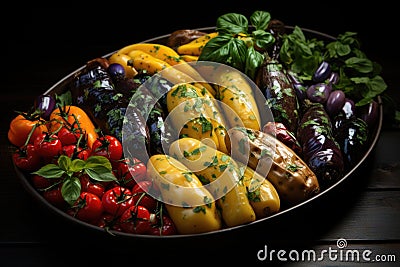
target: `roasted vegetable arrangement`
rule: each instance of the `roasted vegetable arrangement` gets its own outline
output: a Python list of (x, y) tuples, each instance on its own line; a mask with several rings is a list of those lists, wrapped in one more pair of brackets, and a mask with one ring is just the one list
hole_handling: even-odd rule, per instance
[(182, 235), (212, 232), (253, 222), (273, 215), (316, 196), (343, 178), (364, 156), (376, 131), (380, 103), (377, 98), (386, 88), (378, 63), (370, 61), (362, 51), (355, 33), (347, 32), (334, 39), (319, 39), (307, 37), (300, 27), (288, 27), (265, 11), (255, 11), (249, 20), (241, 14), (229, 13), (218, 17), (214, 30), (206, 31), (179, 29), (157, 43), (146, 42), (130, 44), (104, 57), (95, 58), (70, 76), (61, 93), (50, 92), (38, 97), (31, 110), (18, 113), (10, 123), (8, 135), (14, 163), (46, 201), (74, 218), (99, 227), (113, 234), (120, 232), (142, 235)]

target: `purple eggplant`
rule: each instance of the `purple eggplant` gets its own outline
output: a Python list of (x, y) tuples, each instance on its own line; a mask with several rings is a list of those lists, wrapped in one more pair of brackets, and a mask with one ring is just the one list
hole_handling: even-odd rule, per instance
[(162, 109), (163, 109), (165, 114), (167, 114), (168, 110), (166, 100), (166, 96), (168, 91), (172, 88), (174, 84), (159, 75), (153, 75), (143, 83), (143, 86), (147, 88), (150, 91), (160, 104)]
[[(163, 152), (162, 139), (169, 139), (169, 134), (163, 124), (166, 114), (161, 105), (151, 92), (144, 86), (149, 78), (149, 75), (139, 76), (134, 79), (122, 77), (122, 71), (118, 70), (118, 65), (112, 64), (106, 69), (100, 64), (96, 65), (92, 63), (75, 77), (75, 86), (72, 91), (74, 100), (80, 106), (90, 115), (93, 120), (100, 128), (104, 134), (110, 134), (115, 136), (122, 141), (123, 133), (127, 139), (132, 138), (139, 144), (131, 146), (135, 153), (142, 158), (146, 155), (151, 155)], [(137, 125), (130, 125), (130, 120), (135, 121)], [(145, 141), (143, 145), (140, 145), (143, 139)], [(122, 125), (128, 120), (127, 125)], [(122, 131), (123, 127), (125, 130), (124, 134)], [(120, 76), (115, 79), (115, 75)], [(116, 73), (111, 74), (112, 70)]]
[(354, 101), (346, 97), (344, 103), (340, 112), (344, 113), (345, 117), (348, 119), (356, 115), (356, 107)]
[(339, 74), (336, 72), (331, 72), (331, 73), (328, 79), (328, 83), (330, 83), (332, 85), (336, 85), (339, 81), (340, 77), (339, 79)]
[(122, 141), (122, 129), (123, 121), (127, 106), (129, 103), (130, 97), (127, 96), (116, 90), (115, 86), (111, 77), (106, 68), (100, 64), (94, 64), (97, 63), (93, 61), (89, 64), (81, 71), (75, 74), (71, 87), (71, 91), (73, 104), (81, 107), (101, 130), (103, 134), (110, 134)]
[(149, 159), (150, 143), (150, 135), (149, 130), (147, 126), (145, 118), (141, 114), (140, 110), (135, 107), (129, 106), (126, 112), (125, 117), (126, 119), (124, 123), (122, 128), (123, 132), (123, 141), (124, 153), (125, 157), (133, 158), (133, 157), (145, 162)]
[(345, 102), (345, 93), (341, 90), (335, 90), (331, 92), (325, 104), (325, 107), (329, 115), (332, 117), (338, 114), (342, 109)]
[(313, 74), (312, 79), (314, 83), (322, 83), (329, 78), (330, 78), (332, 71), (329, 63), (325, 61), (322, 61), (319, 65), (318, 67)]
[(309, 86), (306, 91), (307, 97), (307, 98), (313, 102), (316, 102), (324, 104), (327, 100), (332, 90), (332, 86), (330, 84), (324, 83), (317, 83)]
[(347, 118), (343, 111), (333, 118), (334, 139), (338, 142), (341, 149), (343, 157), (344, 157), (345, 169), (349, 170), (357, 164), (361, 159), (364, 155), (366, 151), (369, 133), (367, 123), (362, 119), (354, 116)]
[(125, 69), (121, 64), (117, 63), (111, 63), (107, 68), (107, 70), (111, 77), (114, 82), (118, 82), (118, 81), (126, 78), (126, 74)]
[(299, 79), (295, 73), (289, 70), (287, 73), (288, 78), (289, 78), (292, 83), (294, 89), (295, 89), (297, 97), (299, 104), (303, 102), (307, 97), (307, 92), (308, 86)]
[(357, 116), (359, 117), (366, 122), (369, 128), (373, 128), (376, 124), (378, 120), (379, 110), (379, 105), (377, 101), (373, 100), (371, 102), (363, 106), (357, 107), (356, 110)]
[(150, 139), (149, 140), (149, 155), (159, 154), (163, 154), (167, 152), (163, 150), (168, 148), (168, 144), (172, 143), (173, 130), (168, 126), (170, 125), (164, 123), (167, 116), (167, 114), (163, 108), (159, 101), (160, 99), (156, 98), (153, 93), (148, 90), (146, 86), (141, 86), (134, 94), (131, 99), (130, 106), (138, 107), (137, 109), (145, 119), (149, 134)]
[(282, 65), (278, 63), (278, 61), (271, 58), (266, 58), (261, 67), (259, 68), (255, 82), (261, 90), (266, 98), (268, 107), (270, 108), (276, 122), (283, 123), (287, 129), (293, 133), (296, 133), (299, 119), (299, 103), (296, 91), (292, 83)]
[(275, 39), (275, 40), (274, 44), (270, 47), (268, 48), (267, 52), (274, 60), (278, 60), (280, 51), (282, 44), (282, 36), (285, 35), (286, 31), (286, 27), (283, 21), (276, 19), (271, 19), (269, 23), (268, 22), (267, 31), (268, 31), (272, 34)]
[(299, 125), (297, 133), (297, 137), (299, 142), (302, 147), (303, 158), (316, 175), (321, 185), (321, 188), (326, 188), (328, 187), (340, 179), (344, 173), (344, 162), (342, 153), (339, 145), (334, 138), (332, 131), (333, 129), (331, 120), (324, 107), (321, 103), (314, 103), (308, 100), (304, 100), (304, 112)]
[(56, 101), (53, 96), (49, 95), (41, 95), (37, 97), (35, 104), (35, 108), (41, 113), (41, 117), (46, 120), (48, 120), (49, 119), (52, 112), (56, 107)]

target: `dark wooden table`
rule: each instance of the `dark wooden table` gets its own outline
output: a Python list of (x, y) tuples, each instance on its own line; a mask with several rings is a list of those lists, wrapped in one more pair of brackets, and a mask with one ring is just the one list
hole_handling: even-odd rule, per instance
[[(173, 10), (186, 13), (179, 16), (166, 16), (162, 9), (150, 12), (148, 17), (138, 16), (139, 8), (134, 12), (122, 11), (111, 13), (102, 9), (84, 10), (39, 9), (16, 11), (15, 20), (22, 20), (24, 27), (5, 27), (6, 36), (3, 65), (6, 74), (2, 84), (0, 100), (1, 115), (0, 142), (1, 155), (0, 180), (0, 266), (68, 266), (81, 266), (94, 263), (102, 267), (108, 263), (125, 265), (165, 263), (182, 265), (238, 262), (269, 265), (269, 258), (262, 260), (256, 257), (259, 250), (275, 251), (272, 257), (278, 265), (290, 264), (304, 266), (339, 266), (354, 266), (357, 262), (330, 258), (327, 253), (322, 261), (290, 261), (289, 255), (295, 256), (295, 252), (333, 250), (358, 252), (361, 260), (361, 253), (370, 250), (369, 258), (374, 259), (377, 255), (396, 262), (371, 264), (367, 266), (400, 266), (400, 131), (393, 119), (393, 108), (389, 105), (385, 107), (384, 121), (380, 137), (372, 153), (356, 173), (333, 190), (314, 201), (264, 224), (204, 237), (181, 239), (136, 239), (111, 236), (67, 221), (36, 201), (22, 186), (16, 176), (10, 156), (7, 135), (8, 127), (15, 110), (24, 111), (32, 105), (35, 97), (92, 58), (107, 54), (125, 45), (172, 32), (177, 29), (214, 26), (216, 17), (227, 12), (251, 12), (238, 6), (212, 10), (204, 8), (192, 12), (175, 6)], [(395, 49), (395, 39), (381, 30), (390, 28), (394, 11), (388, 7), (369, 7), (371, 18), (376, 18), (365, 27), (369, 20), (363, 16), (354, 17), (355, 11), (333, 7), (323, 12), (324, 17), (317, 25), (309, 9), (294, 5), (290, 13), (278, 4), (269, 7), (260, 5), (253, 8), (266, 10), (289, 25), (297, 24), (334, 35), (348, 30), (359, 31), (368, 55), (383, 65), (383, 76), (388, 85), (387, 93), (397, 108), (400, 103), (398, 53)], [(280, 250), (285, 251), (288, 262), (279, 261), (276, 253)], [(153, 30), (145, 19), (152, 19), (161, 26)], [(342, 20), (333, 22), (340, 10)], [(3, 25), (12, 25), (15, 21), (4, 21)], [(341, 249), (342, 242), (347, 242), (347, 247)], [(206, 9), (207, 17), (201, 17)]]

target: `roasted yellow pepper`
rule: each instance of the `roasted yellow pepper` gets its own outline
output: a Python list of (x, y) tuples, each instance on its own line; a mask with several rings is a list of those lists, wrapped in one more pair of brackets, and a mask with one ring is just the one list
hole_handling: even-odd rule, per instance
[[(154, 43), (136, 43), (127, 46), (119, 50), (117, 54), (124, 54), (129, 55), (132, 59), (134, 63), (135, 68), (140, 69), (147, 65), (146, 69), (152, 74), (159, 71), (164, 69), (168, 66), (174, 66), (178, 71), (183, 73), (188, 76), (193, 80), (198, 81), (202, 81), (204, 80), (194, 67), (186, 61), (174, 50), (172, 48), (165, 45)], [(211, 89), (211, 86), (205, 85), (209, 89)], [(143, 64), (139, 65), (139, 62), (143, 62)], [(138, 51), (144, 52), (140, 54)], [(186, 81), (190, 81), (187, 78)], [(166, 63), (167, 65), (163, 64)]]
[(182, 55), (184, 54), (186, 55), (199, 56), (201, 53), (203, 48), (209, 40), (219, 35), (218, 34), (217, 32), (213, 32), (204, 35), (186, 44), (181, 45), (177, 48), (177, 52)]
[(248, 196), (250, 203), (254, 210), (258, 219), (264, 218), (276, 213), (280, 210), (280, 200), (279, 195), (272, 183), (264, 177), (259, 174), (249, 167), (245, 165), (245, 170), (244, 174), (243, 181), (248, 191)]
[(224, 103), (223, 107), (225, 111), (226, 116), (229, 121), (231, 127), (239, 126), (259, 130), (261, 127), (261, 120), (259, 111), (252, 87), (249, 82), (243, 74), (236, 70), (221, 66), (214, 69), (212, 73), (210, 73), (212, 80), (217, 86), (214, 86), (216, 89), (214, 97)]
[(184, 61), (189, 62), (193, 62), (198, 60), (199, 56), (187, 55), (181, 55), (181, 57)]
[(147, 174), (149, 179), (152, 179), (157, 186), (161, 191), (161, 195), (166, 208), (177, 229), (180, 234), (193, 234), (213, 231), (221, 229), (222, 225), (220, 215), (216, 207), (216, 203), (211, 193), (204, 188), (197, 176), (181, 163), (168, 155), (161, 154), (151, 156), (147, 164)]
[(225, 153), (228, 153), (225, 143), (225, 139), (227, 132), (225, 119), (222, 113), (221, 115), (219, 106), (215, 99), (205, 87), (201, 88), (190, 83), (181, 83), (173, 86), (166, 95), (168, 112), (174, 125), (175, 129), (180, 130), (180, 135), (194, 138), (199, 140), (208, 139), (214, 143), (217, 149)]
[(154, 74), (163, 70), (166, 68), (171, 66), (171, 65), (164, 61), (160, 59), (156, 58), (149, 54), (140, 50), (131, 50), (127, 55), (131, 58), (130, 62), (135, 69), (138, 70), (145, 70), (150, 74)]
[(182, 138), (173, 142), (169, 149), (169, 154), (176, 158), (181, 162), (190, 170), (194, 172), (217, 200), (217, 204), (221, 212), (223, 220), (226, 226), (231, 227), (240, 225), (251, 222), (256, 220), (256, 215), (251, 205), (247, 196), (247, 190), (242, 180), (243, 175), (243, 171), (233, 159), (228, 155), (194, 138)]
[(117, 52), (121, 54), (127, 54), (128, 56), (131, 51), (136, 50), (142, 51), (169, 64), (170, 65), (175, 65), (183, 62), (183, 61), (180, 56), (176, 51), (169, 47), (161, 44), (151, 43), (135, 43), (124, 47)]

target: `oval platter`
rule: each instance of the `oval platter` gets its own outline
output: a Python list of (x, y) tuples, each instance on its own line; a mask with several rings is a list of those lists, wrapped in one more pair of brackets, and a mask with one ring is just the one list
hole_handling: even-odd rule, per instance
[[(163, 236), (143, 235), (131, 234), (118, 231), (110, 230), (114, 235), (132, 238), (158, 239), (159, 238), (171, 238), (175, 239), (197, 237), (205, 237), (222, 233), (227, 233), (241, 229), (250, 229), (256, 226), (263, 226), (273, 221), (279, 220), (284, 214), (288, 216), (295, 210), (302, 208), (310, 208), (310, 203), (312, 203), (322, 196), (332, 194), (338, 194), (333, 189), (341, 185), (346, 180), (355, 178), (357, 170), (363, 166), (372, 153), (377, 142), (381, 131), (383, 118), (383, 110), (381, 98), (378, 96), (377, 100), (379, 104), (379, 112), (378, 121), (375, 125), (366, 151), (359, 162), (339, 180), (329, 187), (318, 194), (298, 204), (282, 210), (277, 213), (265, 218), (262, 218), (250, 223), (238, 226), (223, 229), (216, 231), (198, 234)], [(34, 188), (24, 172), (15, 167), (15, 171), (19, 180), (28, 193), (36, 200), (50, 211), (57, 215), (62, 217), (71, 222), (98, 232), (101, 234), (109, 234), (102, 228), (77, 219), (67, 214), (63, 211), (55, 207), (46, 201), (40, 193)], [(65, 92), (67, 86), (71, 81), (75, 74), (84, 69), (84, 65), (66, 76), (42, 94), (59, 95)], [(309, 29), (301, 28), (308, 37), (319, 38), (326, 40), (336, 40), (333, 36)], [(165, 44), (170, 34), (156, 37), (143, 41), (147, 43), (154, 43)], [(205, 27), (196, 29), (196, 30), (208, 32), (215, 30), (215, 27)], [(107, 58), (115, 52), (113, 51), (101, 57)], [(287, 29), (291, 30), (295, 27), (285, 26)]]

